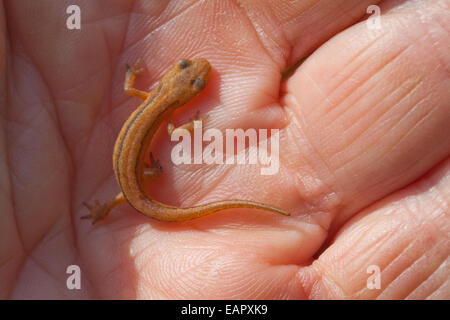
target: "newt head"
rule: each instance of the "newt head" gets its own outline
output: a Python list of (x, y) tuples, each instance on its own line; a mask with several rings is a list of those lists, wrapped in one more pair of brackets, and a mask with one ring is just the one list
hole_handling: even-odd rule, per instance
[(211, 70), (211, 65), (205, 58), (197, 58), (191, 60), (185, 59), (179, 60), (175, 65), (161, 80), (159, 84), (161, 87), (161, 92), (169, 93), (172, 97), (176, 97), (177, 102), (180, 106), (188, 102), (203, 90), (206, 86), (208, 84)]

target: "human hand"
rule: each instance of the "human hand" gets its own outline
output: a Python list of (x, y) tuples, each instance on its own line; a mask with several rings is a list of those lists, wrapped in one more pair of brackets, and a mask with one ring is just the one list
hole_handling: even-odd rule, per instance
[[(380, 30), (370, 30), (364, 20), (357, 24), (373, 1), (344, 1), (322, 2), (300, 1), (295, 4), (207, 1), (203, 2), (91, 1), (81, 6), (82, 30), (65, 29), (67, 1), (47, 3), (16, 0), (4, 2), (1, 54), (3, 71), (2, 116), (0, 230), (0, 297), (5, 298), (212, 298), (271, 299), (382, 298), (449, 299), (448, 279), (450, 172), (450, 116), (448, 36), (449, 1), (379, 1), (382, 17)], [(177, 115), (177, 123), (189, 118), (198, 109), (210, 116), (204, 128), (280, 128), (280, 169), (276, 175), (262, 177), (258, 166), (226, 165), (174, 166), (170, 161), (171, 141), (161, 133), (152, 149), (163, 165), (163, 174), (147, 191), (160, 201), (184, 207), (212, 201), (239, 198), (263, 202), (292, 212), (290, 217), (252, 210), (229, 210), (184, 223), (164, 223), (146, 218), (127, 205), (115, 209), (106, 220), (93, 227), (78, 217), (87, 213), (81, 202), (109, 198), (119, 191), (111, 166), (112, 148), (120, 126), (141, 101), (124, 95), (122, 88), (126, 63), (132, 63), (141, 56), (147, 68), (135, 86), (146, 89), (180, 58), (205, 57), (213, 66), (212, 82), (197, 100)], [(76, 263), (82, 270), (82, 290), (66, 289), (66, 267)], [(323, 43), (287, 81), (279, 85), (280, 71)], [(368, 266), (380, 267), (381, 289), (368, 289)]]

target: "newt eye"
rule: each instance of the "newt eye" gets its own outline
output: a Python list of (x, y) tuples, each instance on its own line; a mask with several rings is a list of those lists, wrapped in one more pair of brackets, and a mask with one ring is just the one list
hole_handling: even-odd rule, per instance
[(188, 67), (189, 65), (189, 60), (185, 59), (183, 59), (178, 62), (178, 66), (182, 69), (184, 69)]
[(202, 89), (205, 87), (205, 81), (201, 78), (197, 78), (193, 81), (193, 85), (197, 88), (201, 90)]

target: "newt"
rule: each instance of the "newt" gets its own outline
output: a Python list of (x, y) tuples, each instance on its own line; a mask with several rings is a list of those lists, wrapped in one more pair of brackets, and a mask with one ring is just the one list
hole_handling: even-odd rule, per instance
[[(135, 78), (143, 70), (137, 68), (139, 61), (132, 67), (127, 66), (124, 87), (124, 93), (144, 100), (140, 106), (131, 114), (122, 127), (115, 143), (113, 154), (113, 169), (118, 183), (121, 189), (120, 193), (110, 200), (103, 203), (96, 201), (94, 205), (82, 203), (90, 210), (90, 214), (80, 217), (84, 219), (92, 219), (93, 224), (105, 218), (110, 211), (117, 206), (128, 202), (131, 206), (144, 215), (162, 221), (185, 221), (208, 215), (215, 212), (231, 208), (251, 208), (274, 212), (288, 216), (289, 212), (261, 203), (243, 200), (224, 200), (191, 207), (182, 208), (161, 203), (148, 196), (143, 189), (143, 180), (157, 177), (163, 172), (161, 167), (150, 152), (150, 164), (146, 159), (146, 152), (157, 130), (164, 121), (169, 118), (174, 110), (184, 105), (198, 95), (207, 86), (210, 76), (211, 67), (208, 60), (201, 58), (190, 60), (182, 59), (166, 73), (150, 93), (133, 88)], [(193, 120), (181, 127), (188, 129), (193, 128)], [(170, 135), (175, 129), (170, 121), (167, 128)]]

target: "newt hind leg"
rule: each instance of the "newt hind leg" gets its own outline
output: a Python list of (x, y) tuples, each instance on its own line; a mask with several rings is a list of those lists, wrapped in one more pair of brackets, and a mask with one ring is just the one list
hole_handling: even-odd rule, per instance
[(118, 194), (118, 195), (104, 203), (100, 203), (97, 199), (93, 205), (83, 202), (83, 205), (87, 207), (90, 212), (90, 214), (82, 216), (81, 219), (92, 219), (92, 223), (93, 225), (97, 222), (104, 219), (112, 209), (119, 205), (126, 203), (126, 200), (122, 192)]
[(150, 153), (150, 163), (146, 163), (144, 164), (144, 168), (143, 175), (145, 179), (148, 179), (155, 178), (161, 175), (162, 171), (162, 167), (160, 164), (159, 160), (155, 160), (152, 153)]

